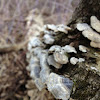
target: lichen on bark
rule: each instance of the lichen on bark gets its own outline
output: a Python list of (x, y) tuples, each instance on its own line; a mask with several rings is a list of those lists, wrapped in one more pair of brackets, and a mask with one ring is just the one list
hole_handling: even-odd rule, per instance
[[(91, 50), (87, 53), (85, 55), (79, 52), (77, 56), (84, 56), (86, 59), (87, 60), (83, 63), (76, 65), (78, 66), (73, 66), (69, 64), (70, 65), (64, 65), (62, 69), (60, 72), (66, 75), (70, 75), (68, 76), (73, 79), (74, 83), (74, 86), (73, 91), (71, 97), (76, 100), (100, 100), (100, 68), (100, 49), (95, 49), (90, 47), (89, 43), (90, 41), (86, 38), (82, 37), (81, 33), (75, 29), (76, 22), (77, 23), (80, 22), (84, 22), (90, 24), (90, 18), (93, 14), (94, 15), (100, 20), (100, 0), (81, 0), (79, 5), (76, 9), (71, 20), (70, 21), (68, 25), (70, 25), (74, 30), (70, 33), (68, 37), (63, 37), (64, 40), (61, 40), (65, 43), (69, 43), (67, 38), (70, 37), (70, 43), (76, 47), (77, 49), (79, 44), (80, 44), (84, 45), (90, 49)], [(93, 69), (94, 67), (98, 70)], [(63, 42), (61, 43), (62, 44), (63, 44)]]

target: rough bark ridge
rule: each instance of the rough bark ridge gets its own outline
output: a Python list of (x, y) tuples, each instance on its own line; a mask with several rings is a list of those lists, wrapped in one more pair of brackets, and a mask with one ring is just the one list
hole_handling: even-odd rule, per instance
[(89, 23), (89, 19), (92, 15), (96, 16), (100, 21), (100, 0), (81, 0), (78, 7), (76, 9), (74, 13), (70, 24), (72, 24), (80, 21)]
[[(60, 72), (66, 75), (69, 75), (72, 79), (74, 82), (74, 86), (73, 91), (71, 97), (76, 100), (100, 100), (100, 65), (98, 65), (99, 67), (99, 73), (96, 72), (90, 69), (90, 66), (96, 66), (97, 64), (97, 59), (99, 59), (100, 61), (100, 58), (95, 56), (94, 53), (96, 52), (100, 57), (100, 49), (98, 50), (90, 47), (89, 42), (91, 42), (86, 39), (87, 38), (83, 38), (81, 34), (76, 29), (71, 32), (71, 36), (69, 35), (68, 37), (64, 36), (61, 36), (57, 42), (59, 45), (63, 45), (67, 44), (72, 43), (74, 47), (78, 48), (78, 45), (81, 44), (85, 45), (86, 46), (90, 49), (89, 53), (88, 53), (85, 55), (81, 53), (77, 54), (77, 57), (81, 56), (86, 58), (86, 62), (78, 65), (77, 66), (73, 66), (68, 64), (63, 66), (62, 70)], [(94, 15), (100, 20), (100, 0), (81, 0), (79, 5), (76, 9), (72, 18), (72, 19), (69, 24), (72, 28), (78, 22), (85, 22), (89, 24), (90, 24), (90, 18), (93, 14)], [(67, 38), (70, 37), (70, 38), (74, 36), (74, 38), (72, 39)]]

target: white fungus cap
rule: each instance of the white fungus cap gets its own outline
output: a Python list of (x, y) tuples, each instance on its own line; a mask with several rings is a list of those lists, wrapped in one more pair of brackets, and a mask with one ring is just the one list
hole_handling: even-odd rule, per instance
[(70, 59), (70, 63), (74, 65), (77, 64), (78, 60), (79, 62), (78, 58), (72, 57)]
[(98, 32), (100, 32), (100, 22), (97, 18), (96, 16), (91, 16), (90, 20), (92, 28), (96, 30)]
[(85, 46), (81, 45), (79, 45), (79, 50), (85, 53), (86, 51), (87, 53), (87, 48)]
[(83, 31), (89, 29), (91, 27), (86, 23), (78, 23), (76, 26), (76, 27), (79, 31)]

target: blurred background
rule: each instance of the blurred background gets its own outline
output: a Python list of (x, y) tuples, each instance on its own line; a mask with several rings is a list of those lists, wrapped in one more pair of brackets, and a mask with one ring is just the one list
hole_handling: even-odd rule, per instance
[[(52, 100), (54, 99), (52, 95), (46, 90), (39, 92), (34, 85), (34, 84), (30, 78), (27, 71), (26, 70), (27, 63), (26, 58), (26, 51), (27, 53), (26, 44), (23, 48), (22, 45), (25, 40), (26, 42), (26, 38), (28, 30), (27, 31), (26, 24), (26, 18), (31, 10), (33, 10), (34, 19), (35, 19), (39, 16), (42, 16), (44, 24), (67, 24), (69, 20), (70, 20), (73, 13), (79, 2), (79, 0), (0, 0), (0, 100)], [(15, 50), (16, 44), (19, 44), (18, 47), (23, 49), (21, 49)], [(36, 10), (37, 8), (39, 12), (37, 14)]]

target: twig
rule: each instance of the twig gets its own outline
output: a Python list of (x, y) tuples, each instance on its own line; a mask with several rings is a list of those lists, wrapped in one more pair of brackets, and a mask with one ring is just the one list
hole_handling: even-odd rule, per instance
[(28, 42), (28, 40), (21, 43), (15, 44), (2, 45), (0, 45), (0, 53), (4, 53), (8, 52), (17, 51), (24, 48), (25, 46)]

